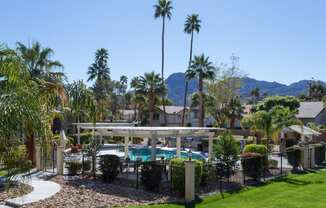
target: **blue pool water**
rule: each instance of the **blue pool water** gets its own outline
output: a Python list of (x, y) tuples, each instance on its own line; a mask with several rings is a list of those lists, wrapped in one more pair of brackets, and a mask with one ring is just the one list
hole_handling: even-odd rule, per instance
[[(129, 156), (132, 161), (136, 161), (138, 157), (142, 159), (142, 161), (149, 161), (151, 158), (151, 149), (149, 148), (141, 148), (139, 149), (135, 148), (131, 148), (129, 152)], [(164, 157), (164, 159), (170, 159), (176, 156), (176, 150), (168, 150), (157, 148), (156, 151), (156, 156), (159, 158)], [(205, 156), (202, 155), (198, 153), (192, 153), (192, 158), (198, 160), (205, 160)], [(181, 157), (184, 158), (188, 158), (188, 153), (183, 151), (181, 151)]]

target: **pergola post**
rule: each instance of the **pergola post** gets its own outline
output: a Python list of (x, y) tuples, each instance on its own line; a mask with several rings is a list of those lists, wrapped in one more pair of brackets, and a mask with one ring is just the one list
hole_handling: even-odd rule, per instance
[(130, 137), (126, 136), (124, 138), (124, 157), (125, 159), (129, 157), (129, 138)]
[(209, 134), (208, 143), (208, 160), (212, 160), (213, 156), (213, 138), (214, 134)]
[(152, 134), (151, 137), (151, 161), (155, 161), (156, 159), (156, 151), (157, 137), (156, 132)]
[(60, 145), (58, 146), (57, 147), (57, 174), (59, 175), (63, 175), (64, 171), (64, 157), (63, 159), (64, 146)]
[(77, 125), (77, 144), (80, 144), (80, 127), (81, 126)]
[(179, 135), (176, 139), (176, 157), (179, 158), (181, 157), (181, 138)]

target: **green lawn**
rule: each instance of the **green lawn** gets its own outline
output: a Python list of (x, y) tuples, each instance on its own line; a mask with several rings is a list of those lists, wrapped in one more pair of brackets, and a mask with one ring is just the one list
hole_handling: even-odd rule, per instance
[[(245, 189), (237, 193), (230, 194), (226, 194), (224, 199), (221, 199), (220, 195), (216, 195), (205, 198), (202, 202), (192, 207), (201, 208), (312, 208), (326, 208), (326, 170), (323, 170), (316, 173), (312, 173), (301, 175), (292, 175), (286, 178), (258, 187), (253, 187)], [(183, 205), (169, 204), (162, 205), (144, 206), (144, 208), (183, 208)]]

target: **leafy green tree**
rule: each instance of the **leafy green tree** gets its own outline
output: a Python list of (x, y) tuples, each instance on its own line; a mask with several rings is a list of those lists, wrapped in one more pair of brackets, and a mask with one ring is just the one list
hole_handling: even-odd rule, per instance
[[(188, 68), (191, 66), (193, 49), (193, 38), (194, 32), (199, 33), (201, 25), (200, 26), (201, 21), (198, 16), (197, 14), (187, 15), (186, 21), (184, 25), (184, 32), (191, 35), (190, 44), (190, 52)], [(182, 122), (182, 126), (184, 126), (185, 116), (187, 102), (188, 88), (188, 80), (186, 80), (185, 85), (184, 100), (183, 107)]]
[(269, 96), (271, 97), (267, 97), (261, 101), (256, 105), (253, 107), (253, 111), (269, 111), (273, 109), (274, 107), (278, 106), (287, 107), (292, 111), (297, 111), (300, 105), (300, 103), (298, 99), (294, 97), (290, 96)]
[(203, 88), (204, 80), (210, 80), (214, 78), (215, 76), (215, 68), (212, 63), (212, 62), (209, 61), (209, 57), (205, 57), (205, 55), (203, 54), (199, 56), (195, 56), (190, 67), (186, 72), (186, 76), (188, 80), (189, 79), (197, 78), (199, 83), (198, 87), (199, 101), (199, 126), (202, 127), (204, 126), (204, 118), (205, 116), (204, 103)]
[(215, 154), (215, 158), (217, 162), (217, 166), (220, 173), (221, 174), (226, 177), (229, 178), (231, 174), (234, 167), (239, 159), (239, 154), (240, 150), (239, 146), (234, 138), (230, 132), (224, 132), (219, 138), (213, 148)]
[(240, 120), (242, 117), (243, 112), (244, 108), (241, 103), (240, 98), (237, 96), (230, 99), (228, 104), (225, 109), (225, 112), (226, 116), (230, 121), (230, 127), (231, 129), (235, 127), (235, 120), (238, 119)]
[(256, 87), (252, 89), (250, 93), (252, 97), (253, 101), (253, 103), (256, 103), (260, 96), (260, 88), (258, 87)]
[(161, 80), (160, 76), (153, 71), (154, 72), (146, 73), (145, 72), (144, 76), (140, 76), (138, 79), (137, 83), (135, 86), (136, 93), (141, 95), (145, 97), (148, 104), (149, 118), (149, 122), (150, 126), (153, 126), (153, 120), (154, 108), (156, 104), (158, 99), (157, 96), (161, 96), (165, 94), (166, 90), (165, 86), (161, 86)]
[[(161, 37), (162, 47), (162, 57), (161, 74), (161, 78), (162, 86), (163, 88), (165, 84), (164, 81), (165, 81), (164, 76), (164, 61), (165, 37), (165, 26), (166, 18), (171, 19), (173, 6), (172, 8), (172, 2), (169, 0), (158, 0), (158, 4), (154, 5), (155, 10), (154, 15), (155, 19), (158, 18), (162, 18), (162, 33)], [(167, 124), (167, 120), (165, 112), (164, 95), (163, 95), (162, 99), (163, 103), (164, 119), (165, 125)]]
[(288, 107), (284, 108), (285, 107), (276, 106), (272, 111), (273, 122), (274, 128), (275, 129), (279, 131), (283, 130), (283, 128), (288, 127), (292, 125), (302, 125), (302, 123), (298, 118), (297, 120), (295, 111), (291, 111)]

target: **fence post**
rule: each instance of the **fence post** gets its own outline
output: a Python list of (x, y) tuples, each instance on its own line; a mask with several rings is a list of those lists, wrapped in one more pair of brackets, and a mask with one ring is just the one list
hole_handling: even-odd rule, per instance
[(61, 146), (57, 146), (57, 174), (59, 175), (63, 175), (63, 171), (64, 173), (63, 168), (64, 170), (63, 166), (64, 162), (63, 161), (63, 155), (64, 147), (60, 145)]

